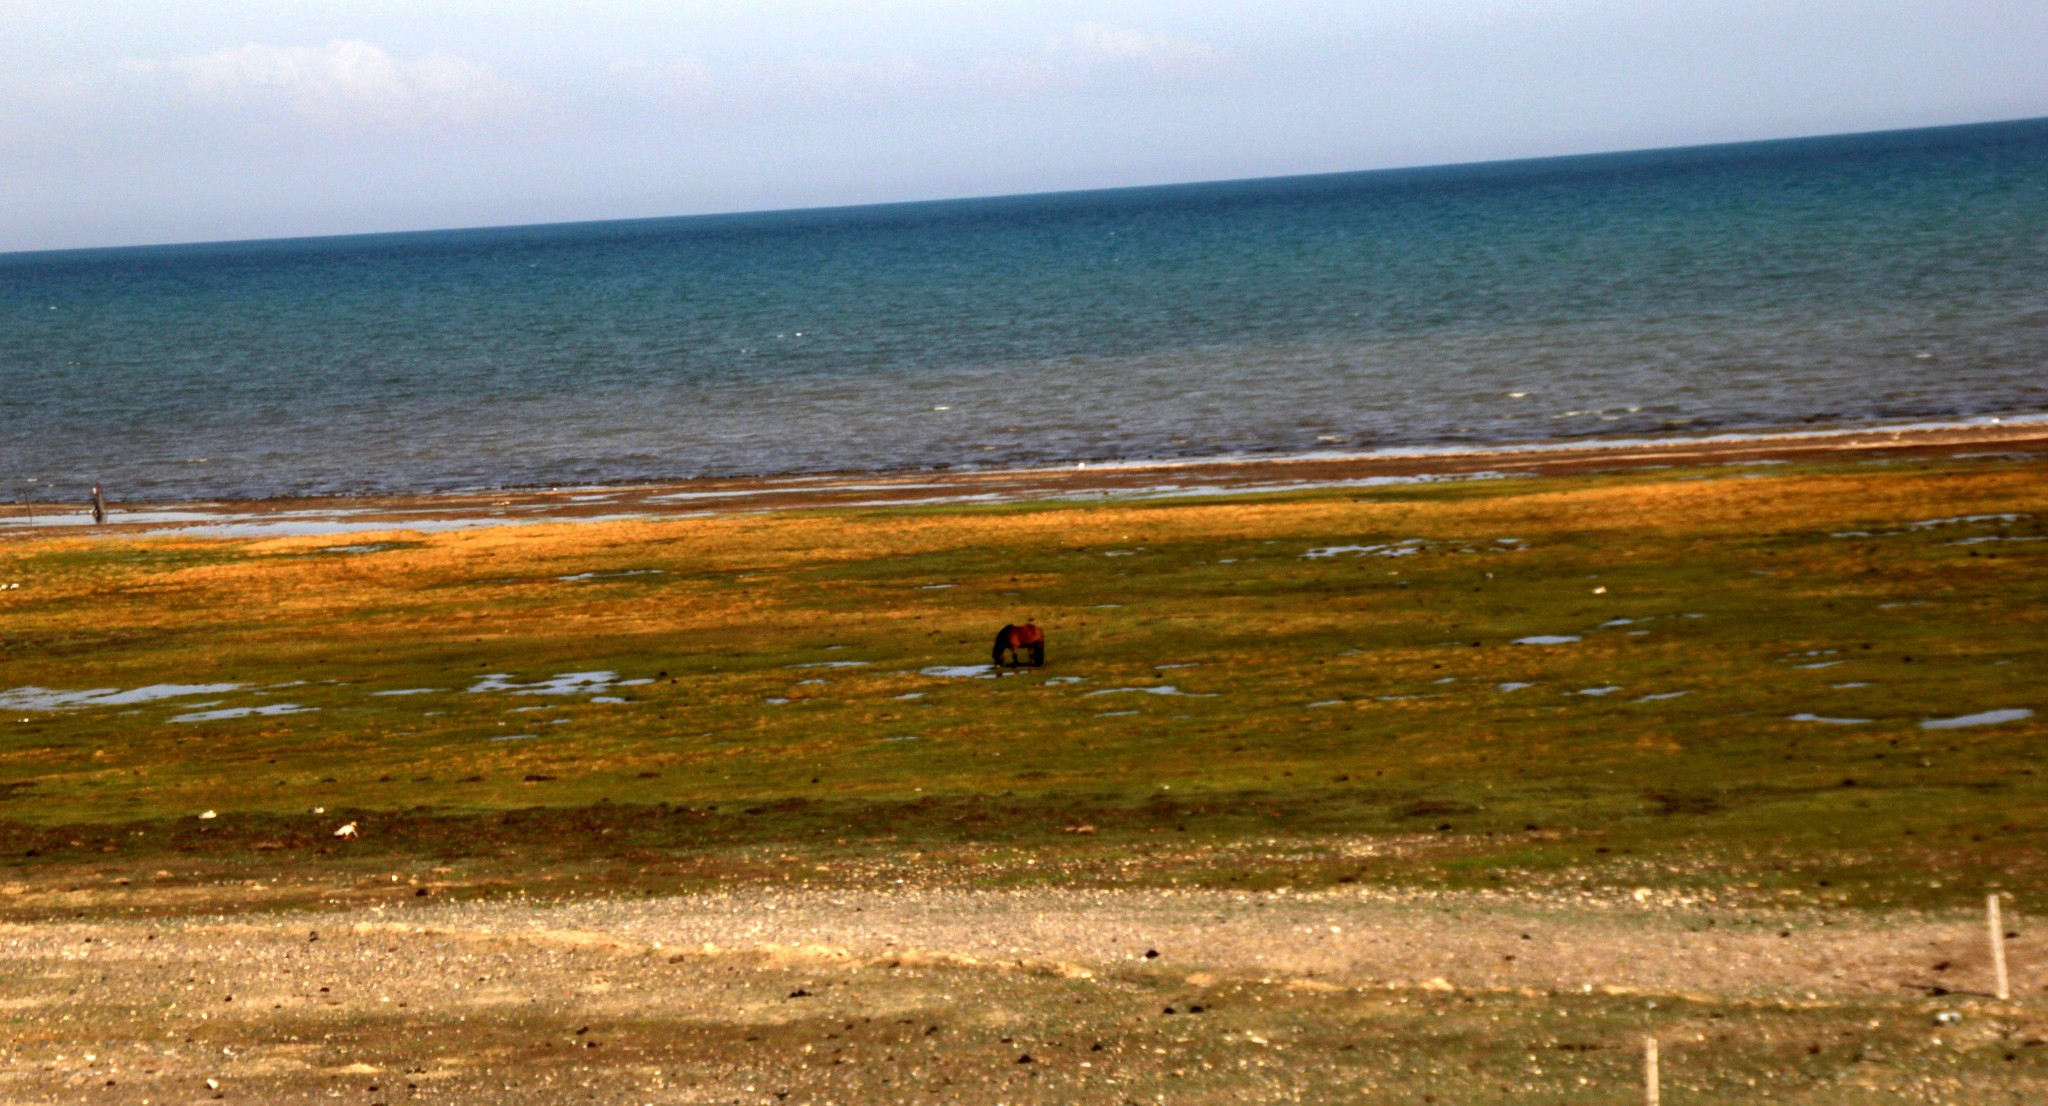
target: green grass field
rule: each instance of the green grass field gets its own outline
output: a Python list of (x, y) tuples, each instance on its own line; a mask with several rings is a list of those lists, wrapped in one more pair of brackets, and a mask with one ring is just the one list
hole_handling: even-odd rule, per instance
[[(1937, 905), (1998, 885), (2038, 899), (2048, 890), (2048, 787), (2039, 775), (2048, 723), (2048, 466), (2037, 460), (1984, 458), (1885, 464), (1720, 466), (1199, 500), (826, 512), (319, 539), (14, 538), (1, 545), (0, 647), (0, 843), (16, 883), (102, 886), (106, 896), (15, 895), (0, 910), (134, 909), (112, 882), (158, 871), (193, 884), (289, 863), (305, 893), (244, 904), (334, 897), (350, 872), (413, 862), (451, 868), (452, 894), (535, 888), (608, 894), (738, 878), (829, 882), (903, 868), (971, 882), (1718, 888), (1854, 906)], [(994, 629), (1029, 617), (1049, 631), (1049, 666), (1001, 680), (926, 674), (927, 668), (984, 665)], [(23, 688), (129, 691), (161, 684), (237, 686), (177, 697), (60, 707)], [(2043, 711), (2012, 722), (1930, 729), (1924, 723), (1998, 710)], [(1389, 843), (1378, 857), (1341, 846), (1362, 837)], [(180, 721), (250, 707), (279, 713)]]

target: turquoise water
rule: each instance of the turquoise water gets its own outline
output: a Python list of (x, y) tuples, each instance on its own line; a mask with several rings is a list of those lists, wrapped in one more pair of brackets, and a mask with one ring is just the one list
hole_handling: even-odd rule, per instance
[(0, 498), (76, 499), (96, 480), (122, 501), (654, 481), (695, 476), (1331, 451), (1948, 419), (2048, 411), (2048, 119), (2008, 124), (1525, 162), (881, 207), (304, 240), (0, 255)]

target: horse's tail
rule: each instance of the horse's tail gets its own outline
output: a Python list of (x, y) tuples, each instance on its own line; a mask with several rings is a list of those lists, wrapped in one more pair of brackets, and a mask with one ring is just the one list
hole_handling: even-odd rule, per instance
[(992, 665), (1000, 667), (1003, 663), (1003, 655), (1006, 650), (1012, 647), (1012, 636), (1016, 629), (1015, 625), (1005, 625), (995, 636), (992, 652)]

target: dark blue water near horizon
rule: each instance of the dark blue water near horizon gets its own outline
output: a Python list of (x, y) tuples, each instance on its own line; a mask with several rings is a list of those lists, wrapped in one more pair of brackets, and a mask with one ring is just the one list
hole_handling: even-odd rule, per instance
[(1314, 452), (1939, 420), (2048, 412), (2048, 119), (1928, 130), (1436, 168), (869, 207), (455, 231), (0, 255), (0, 498), (74, 499), (95, 480), (131, 501), (641, 482), (704, 476)]

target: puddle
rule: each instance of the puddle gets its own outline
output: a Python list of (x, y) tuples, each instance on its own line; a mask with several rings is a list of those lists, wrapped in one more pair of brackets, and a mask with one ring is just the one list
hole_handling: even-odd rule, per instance
[(275, 716), (309, 712), (319, 709), (286, 703), (250, 707), (228, 708), (217, 710), (196, 712), (173, 716), (169, 721), (190, 723), (234, 719), (255, 716)]
[(506, 735), (494, 736), (487, 740), (495, 742), (525, 740), (537, 738), (538, 734), (515, 734), (513, 735)]
[(921, 740), (920, 735), (907, 735), (893, 736), (881, 739), (889, 742), (899, 742)]
[(1817, 723), (1836, 725), (1848, 725), (1869, 724), (1872, 719), (1826, 717), (1808, 713), (1801, 713), (1788, 717), (1790, 721)]
[(1954, 718), (1922, 721), (1922, 729), (1945, 729), (1998, 724), (2022, 720), (2033, 717), (2035, 711), (2025, 708), (2012, 708), (1988, 711)]
[(1103, 554), (1106, 557), (1119, 557), (1136, 556), (1135, 551), (1108, 551)]
[(1962, 516), (1924, 520), (1907, 524), (1909, 529), (1919, 530), (1954, 525), (1993, 522), (2016, 522), (2031, 518), (2031, 514), (2019, 513), (2004, 513)]
[(1641, 702), (1646, 702), (1668, 700), (1682, 697), (1691, 693), (1688, 689), (1670, 692), (1651, 694), (1640, 697), (1634, 701)]
[(1138, 687), (1105, 689), (1087, 693), (1084, 697), (1089, 697), (1125, 693), (1137, 693), (1170, 696), (1195, 697), (1218, 697), (1214, 694), (1192, 693), (1185, 692), (1172, 685), (1162, 685), (1157, 687)]
[(1099, 718), (1130, 716), (1135, 716), (1141, 713), (1134, 710), (1127, 710), (1125, 711), (1119, 711), (1099, 712), (1093, 716)]
[(1496, 690), (1504, 693), (1517, 691), (1531, 687), (1536, 686), (1533, 682), (1503, 682), (1496, 685)]
[(1436, 684), (1447, 684), (1456, 682), (1457, 677), (1444, 677), (1431, 681)]
[(1045, 686), (1055, 686), (1085, 682), (1086, 678), (1077, 676), (1059, 676), (1049, 678), (1044, 681)]
[(821, 679), (814, 678), (798, 681), (796, 686), (826, 686), (829, 682)]
[(1798, 669), (1807, 670), (1814, 670), (1830, 668), (1846, 662), (1841, 660), (1830, 660), (1815, 663), (1801, 664), (1793, 666)]
[(992, 665), (974, 665), (970, 666), (933, 666), (920, 670), (920, 675), (945, 678), (995, 678), (996, 671)]
[(1604, 696), (1622, 690), (1619, 685), (1581, 689), (1569, 694), (1597, 697)]
[(1340, 699), (1333, 699), (1313, 702), (1306, 705), (1310, 708), (1317, 708), (1342, 705), (1347, 701)]
[(1353, 545), (1312, 548), (1301, 555), (1306, 559), (1323, 559), (1342, 555), (1399, 557), (1419, 553), (1427, 542), (1423, 539), (1408, 539), (1401, 542), (1372, 545)]
[(1520, 645), (1557, 645), (1580, 642), (1582, 638), (1577, 635), (1535, 635), (1516, 640), (1512, 643)]
[(1182, 662), (1184, 663), (1162, 664), (1154, 665), (1155, 670), (1162, 670), (1190, 668), (1199, 666), (1199, 662)]
[(844, 668), (868, 666), (871, 662), (859, 661), (827, 661), (825, 662), (812, 662), (783, 666), (787, 669), (836, 668)]
[(126, 706), (163, 699), (205, 694), (216, 694), (239, 689), (247, 685), (237, 683), (191, 685), (159, 684), (124, 691), (113, 688), (67, 691), (29, 686), (0, 692), (0, 710), (51, 711), (106, 706)]
[(775, 697), (765, 699), (764, 702), (773, 705), (785, 705), (792, 701), (786, 698)]
[(940, 583), (942, 584), (921, 585), (914, 590), (939, 590), (950, 589), (958, 586), (950, 583)]
[(1842, 690), (1861, 688), (1871, 686), (1868, 682), (1855, 681), (1857, 682), (1849, 682), (1833, 684), (1829, 685), (1831, 689)]
[(644, 569), (604, 572), (596, 571), (556, 577), (559, 581), (574, 582), (615, 579), (640, 576), (665, 574), (665, 570)]
[(1618, 617), (1600, 624), (1602, 628), (1613, 628), (1623, 626), (1636, 624), (1651, 620), (1647, 618), (1639, 619)]
[(629, 701), (626, 699), (614, 696), (595, 696), (589, 700), (590, 703), (597, 704), (623, 704)]
[(445, 689), (433, 688), (409, 688), (372, 692), (372, 697), (406, 696), (439, 692)]
[(1944, 544), (1955, 546), (1962, 546), (1990, 542), (2008, 541), (2015, 542), (2031, 542), (2048, 540), (2048, 538), (2036, 536), (1982, 536), (1956, 540)]
[(616, 672), (606, 670), (559, 674), (549, 679), (529, 684), (516, 683), (510, 674), (486, 674), (467, 690), (471, 693), (492, 692), (506, 692), (517, 695), (564, 695), (603, 692), (614, 686), (632, 686), (652, 683), (651, 678), (621, 681)]

